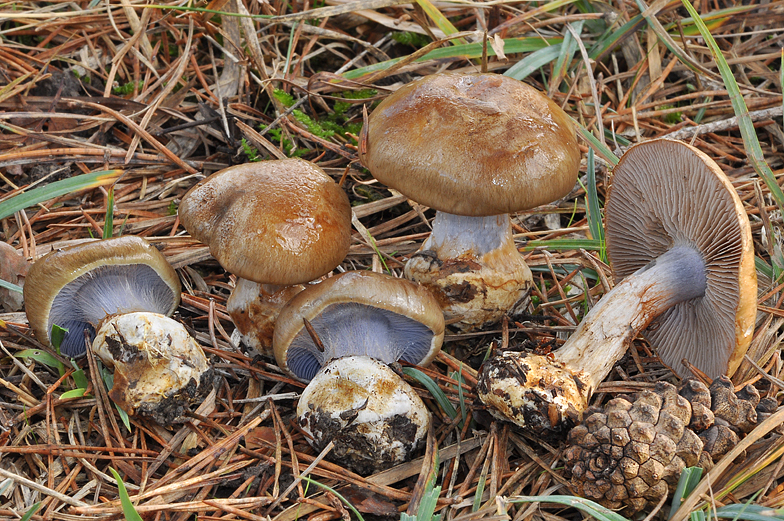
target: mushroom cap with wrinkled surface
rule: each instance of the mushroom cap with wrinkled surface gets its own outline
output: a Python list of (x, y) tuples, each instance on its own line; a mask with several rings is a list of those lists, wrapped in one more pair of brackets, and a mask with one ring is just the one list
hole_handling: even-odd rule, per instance
[(347, 195), (322, 169), (310, 162), (298, 159), (286, 159), (247, 163), (226, 168), (199, 182), (186, 193), (179, 208), (180, 219), (188, 232), (195, 238), (209, 246), (211, 253), (226, 270), (242, 278), (260, 283), (285, 285), (301, 283), (316, 279), (334, 269), (345, 257), (349, 249), (351, 225), (351, 210)]
[(572, 121), (560, 107), (533, 87), (512, 78), (490, 73), (449, 73), (426, 76), (403, 86), (384, 100), (370, 115), (361, 150), (361, 161), (379, 181), (418, 202), (436, 210), (460, 215), (483, 216), (517, 212), (551, 202), (566, 195), (576, 183), (581, 155)]
[[(290, 300), (281, 311), (276, 323), (273, 339), (273, 350), (279, 366), (301, 380), (309, 381), (328, 360), (351, 355), (366, 355), (386, 363), (403, 360), (415, 365), (428, 365), (435, 357), (440, 349), (444, 335), (444, 318), (439, 303), (426, 288), (407, 280), (372, 272), (345, 272), (310, 286)], [(309, 322), (325, 349), (319, 350), (305, 327), (305, 319)]]
[(28, 320), (38, 339), (44, 344), (51, 345), (50, 331), (53, 325), (69, 330), (59, 347), (65, 356), (79, 356), (85, 352), (84, 329), (93, 334), (98, 323), (109, 315), (139, 311), (148, 311), (170, 316), (179, 305), (181, 288), (177, 274), (161, 253), (144, 239), (132, 235), (102, 240), (92, 241), (53, 251), (37, 260), (30, 269), (24, 287), (25, 308)]
[(629, 149), (614, 169), (606, 206), (606, 232), (607, 252), (617, 281), (629, 276), (675, 246), (691, 246), (699, 251), (706, 263), (707, 287), (704, 296), (677, 304), (654, 320), (643, 333), (665, 364), (683, 377), (687, 374), (681, 360), (686, 359), (711, 378), (734, 374), (752, 339), (756, 310), (757, 284), (750, 224), (735, 189), (717, 164), (701, 151), (680, 141), (657, 139), (638, 144)]

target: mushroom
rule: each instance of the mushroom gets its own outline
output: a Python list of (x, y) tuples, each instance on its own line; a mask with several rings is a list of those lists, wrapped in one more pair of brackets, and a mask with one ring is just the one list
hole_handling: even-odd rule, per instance
[(157, 249), (139, 237), (127, 236), (89, 242), (54, 251), (37, 260), (30, 269), (24, 289), (25, 303), (28, 320), (38, 339), (51, 346), (51, 329), (56, 325), (67, 330), (59, 351), (72, 358), (85, 353), (85, 333), (92, 339), (92, 351), (109, 367), (115, 369), (110, 397), (129, 414), (149, 417), (165, 426), (174, 422), (189, 404), (206, 393), (212, 383), (212, 370), (202, 349), (180, 324), (167, 316), (173, 313), (180, 301), (180, 284), (176, 272)]
[(402, 87), (388, 97), (373, 111), (363, 132), (359, 158), (378, 180), (420, 203), (437, 210), (430, 236), (405, 267), (405, 277), (430, 287), (442, 303), (447, 320), (460, 318), (459, 329), (470, 330), (495, 322), (507, 312), (526, 300), (532, 283), (531, 273), (514, 244), (509, 213), (532, 208), (565, 196), (575, 185), (579, 168), (580, 154), (573, 125), (562, 109), (536, 89), (514, 79), (490, 73), (442, 73), (423, 77)]
[(429, 416), (421, 400), (407, 384), (384, 365), (400, 360), (417, 365), (428, 365), (437, 354), (443, 341), (444, 321), (440, 306), (428, 290), (410, 281), (371, 272), (346, 272), (306, 288), (283, 307), (276, 324), (273, 345), (279, 366), (300, 380), (310, 381), (298, 403), (298, 417), (303, 430), (313, 437), (308, 441), (321, 451), (331, 440), (334, 444), (332, 458), (364, 475), (403, 461), (421, 444), (429, 423)]
[(93, 345), (93, 350), (109, 368), (113, 369), (113, 383), (109, 396), (118, 406), (131, 415), (147, 417), (164, 426), (173, 424), (181, 418), (188, 406), (207, 394), (213, 388), (214, 372), (201, 347), (190, 335), (182, 324), (160, 314), (146, 312), (117, 315), (108, 318), (98, 330)]
[(481, 401), (516, 423), (541, 431), (561, 430), (569, 421), (579, 420), (593, 391), (602, 382), (639, 332), (647, 338), (662, 361), (682, 377), (688, 373), (680, 362), (685, 359), (710, 378), (734, 374), (751, 341), (756, 313), (756, 277), (749, 221), (733, 186), (715, 162), (695, 148), (678, 141), (657, 139), (632, 146), (614, 169), (606, 207), (606, 241), (617, 284), (591, 310), (563, 346), (549, 356), (507, 352), (483, 365), (477, 388)]
[(55, 325), (68, 330), (60, 346), (61, 354), (75, 358), (85, 353), (85, 329), (93, 339), (96, 326), (109, 315), (147, 311), (171, 316), (179, 304), (181, 287), (178, 276), (162, 254), (145, 240), (132, 235), (104, 240), (92, 241), (53, 251), (35, 261), (29, 271), (24, 288), (25, 308), (29, 323), (39, 341), (51, 347), (51, 329)]
[(299, 159), (286, 159), (248, 163), (227, 168), (199, 182), (184, 195), (179, 210), (179, 216), (185, 228), (196, 239), (209, 245), (210, 252), (225, 269), (240, 278), (227, 304), (228, 311), (249, 346), (271, 355), (272, 329), (279, 309), (289, 299), (304, 288), (302, 284), (318, 278), (333, 270), (347, 255), (350, 241), (351, 211), (348, 198), (342, 189), (315, 164)]

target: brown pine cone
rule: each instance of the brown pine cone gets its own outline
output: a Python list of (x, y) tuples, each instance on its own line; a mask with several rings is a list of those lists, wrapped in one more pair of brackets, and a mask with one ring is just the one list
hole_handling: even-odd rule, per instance
[(759, 393), (751, 385), (734, 394), (730, 379), (718, 378), (709, 388), (697, 380), (686, 379), (679, 388), (667, 383), (658, 383), (653, 391), (644, 391), (633, 397), (620, 397), (610, 400), (603, 408), (591, 407), (585, 413), (583, 423), (570, 431), (564, 457), (567, 471), (575, 493), (613, 509), (623, 509), (634, 512), (654, 506), (664, 496), (674, 491), (682, 470), (689, 466), (699, 466), (708, 469), (757, 424), (757, 411), (766, 417), (777, 407), (771, 400), (760, 401)]

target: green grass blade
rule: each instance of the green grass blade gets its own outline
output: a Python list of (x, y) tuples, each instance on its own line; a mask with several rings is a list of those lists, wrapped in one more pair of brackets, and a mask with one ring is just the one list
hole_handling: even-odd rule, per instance
[(619, 158), (605, 145), (590, 132), (583, 127), (575, 120), (573, 120), (578, 133), (603, 160), (612, 166), (618, 165)]
[[(417, 0), (417, 3), (445, 35), (450, 35), (459, 32), (453, 25), (430, 0)], [(469, 43), (463, 38), (459, 38), (451, 41), (452, 45)]]
[(509, 498), (509, 503), (518, 503), (541, 502), (561, 504), (570, 507), (576, 508), (599, 521), (629, 521), (627, 518), (592, 501), (574, 496), (560, 495), (554, 495), (548, 496), (518, 496)]
[(601, 244), (599, 251), (600, 257), (603, 262), (607, 263), (606, 253), (604, 239), (604, 231), (601, 210), (597, 192), (595, 163), (594, 158), (594, 150), (589, 147), (587, 162), (587, 187), (585, 187), (586, 193), (588, 223), (592, 238)]
[(588, 53), (590, 58), (598, 61), (600, 57), (620, 44), (623, 40), (637, 32), (645, 21), (641, 15), (636, 15), (629, 21), (614, 31), (609, 31), (600, 37), (593, 46), (589, 49)]
[(699, 482), (702, 475), (703, 469), (699, 467), (688, 467), (682, 471), (675, 491), (673, 495), (672, 502), (668, 518), (669, 520), (673, 516), (680, 506), (683, 499), (685, 499), (692, 491)]
[(440, 518), (440, 515), (434, 517), (434, 513), (437, 506), (437, 502), (441, 492), (441, 486), (435, 486), (426, 491), (423, 495), (417, 511), (416, 520), (419, 521), (435, 521)]
[(108, 189), (107, 204), (107, 208), (105, 216), (103, 234), (103, 239), (108, 239), (112, 237), (113, 233), (113, 222), (114, 200), (114, 193), (113, 188)]
[(41, 502), (36, 502), (36, 503), (32, 505), (30, 509), (20, 518), (20, 521), (29, 521), (41, 506)]
[(77, 389), (70, 390), (65, 392), (60, 395), (60, 399), (76, 398), (80, 398), (85, 396), (87, 389), (85, 388), (75, 388)]
[(22, 287), (12, 283), (0, 279), (0, 288), (4, 288), (14, 292), (23, 293), (23, 289)]
[(123, 171), (117, 170), (109, 170), (80, 175), (50, 183), (46, 185), (12, 197), (0, 204), (0, 219), (5, 218), (21, 210), (66, 194), (110, 184), (116, 181)]
[(334, 495), (344, 503), (356, 516), (359, 521), (364, 521), (364, 520), (360, 512), (346, 499), (342, 495), (332, 488), (317, 481), (312, 479), (305, 476), (301, 476), (300, 478), (305, 481), (313, 484), (329, 492)]
[(444, 393), (431, 378), (417, 369), (412, 367), (403, 367), (403, 373), (413, 378), (423, 385), (434, 397), (439, 405), (446, 414), (452, 419), (457, 418), (457, 411), (448, 399)]
[[(471, 59), (482, 58), (482, 43), (472, 43), (464, 45), (460, 44), (449, 47), (437, 48), (414, 61), (421, 62), (431, 60), (440, 60), (452, 58)], [(562, 38), (551, 38), (547, 39), (528, 37), (521, 38), (511, 38), (503, 40), (505, 54), (528, 53), (562, 42)], [(384, 61), (368, 66), (345, 72), (342, 76), (347, 79), (355, 80), (374, 73), (388, 69), (401, 61), (405, 57), (400, 57)], [(495, 56), (495, 51), (488, 45), (488, 56)]]
[(746, 521), (780, 521), (784, 520), (784, 509), (775, 509), (758, 505), (748, 504), (734, 504), (728, 505), (718, 508), (715, 512), (716, 517), (727, 519), (734, 519)]
[[(557, 92), (560, 85), (573, 59), (578, 46), (576, 41), (569, 30), (564, 30), (564, 39), (561, 47), (561, 51), (553, 67), (550, 84), (549, 93)], [(575, 31), (579, 36), (581, 34), (585, 21), (581, 20), (572, 24)]]
[(504, 75), (514, 78), (518, 80), (522, 80), (543, 66), (557, 59), (561, 53), (562, 47), (562, 43), (558, 43), (541, 49), (530, 54), (518, 62), (507, 70)]
[(757, 174), (763, 179), (780, 210), (784, 210), (784, 193), (779, 186), (773, 173), (765, 161), (763, 153), (758, 140), (754, 126), (744, 99), (741, 94), (740, 90), (731, 70), (715, 40), (695, 9), (688, 0), (681, 0), (684, 6), (693, 18), (695, 23), (712, 54), (721, 74), (736, 116), (737, 117), (747, 156)]
[(601, 251), (603, 244), (601, 241), (594, 239), (551, 239), (549, 240), (530, 240), (523, 248), (524, 251), (530, 251), (539, 248), (546, 248), (553, 251), (565, 251), (583, 249), (590, 251)]
[(54, 369), (58, 369), (61, 365), (60, 361), (48, 352), (38, 349), (27, 349), (16, 352), (14, 356), (21, 359), (31, 359), (39, 363)]
[(116, 470), (109, 466), (109, 469), (117, 483), (123, 513), (126, 521), (143, 521), (141, 517), (136, 510), (130, 499), (128, 492), (120, 476)]

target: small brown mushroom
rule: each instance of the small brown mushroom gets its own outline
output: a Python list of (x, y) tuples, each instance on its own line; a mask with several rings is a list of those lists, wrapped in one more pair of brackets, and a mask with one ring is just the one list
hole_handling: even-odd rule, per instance
[(346, 272), (309, 287), (293, 298), (281, 311), (274, 333), (274, 349), (279, 366), (301, 380), (311, 381), (302, 393), (298, 407), (299, 424), (311, 437), (308, 441), (321, 451), (331, 440), (334, 444), (332, 459), (360, 473), (368, 474), (404, 461), (422, 443), (430, 421), (429, 413), (417, 394), (385, 364), (402, 360), (417, 365), (428, 365), (439, 351), (444, 336), (444, 318), (438, 303), (426, 289), (409, 281), (371, 272)]
[(377, 179), (414, 200), (437, 210), (431, 235), (406, 265), (405, 277), (430, 287), (441, 301), (448, 320), (459, 317), (458, 327), (467, 331), (494, 322), (527, 298), (532, 281), (530, 271), (517, 250), (512, 238), (509, 214), (550, 202), (567, 194), (576, 183), (580, 159), (574, 128), (569, 118), (558, 105), (530, 86), (511, 78), (494, 74), (442, 73), (423, 77), (404, 86), (384, 100), (371, 114), (363, 136), (361, 160)]
[(707, 155), (682, 142), (660, 139), (639, 144), (629, 149), (614, 170), (606, 208), (607, 249), (618, 283), (584, 318), (572, 336), (550, 357), (510, 352), (483, 365), (477, 390), (483, 402), (505, 417), (538, 430), (560, 430), (567, 419), (579, 420), (593, 391), (623, 355), (632, 339), (640, 332), (647, 337), (664, 363), (683, 376), (682, 358), (712, 378), (733, 374), (749, 345), (753, 331), (756, 306), (756, 277), (749, 221), (734, 188), (718, 166)]
[(97, 325), (110, 315), (142, 311), (171, 315), (179, 305), (181, 288), (178, 276), (162, 254), (145, 240), (133, 235), (110, 239), (87, 242), (52, 252), (35, 261), (28, 274), (24, 288), (25, 307), (29, 323), (40, 342), (51, 346), (50, 334), (54, 325), (69, 330), (59, 347), (62, 354), (72, 357), (81, 356), (85, 351), (85, 329), (93, 338)]
[(299, 159), (287, 159), (256, 162), (233, 166), (211, 175), (190, 189), (184, 196), (179, 209), (180, 220), (193, 237), (209, 245), (211, 254), (228, 271), (249, 282), (238, 281), (237, 286), (227, 305), (234, 322), (249, 345), (271, 355), (271, 332), (278, 312), (287, 299), (303, 289), (302, 284), (320, 277), (331, 271), (345, 258), (349, 247), (351, 227), (351, 211), (348, 199), (343, 190), (315, 164)]

